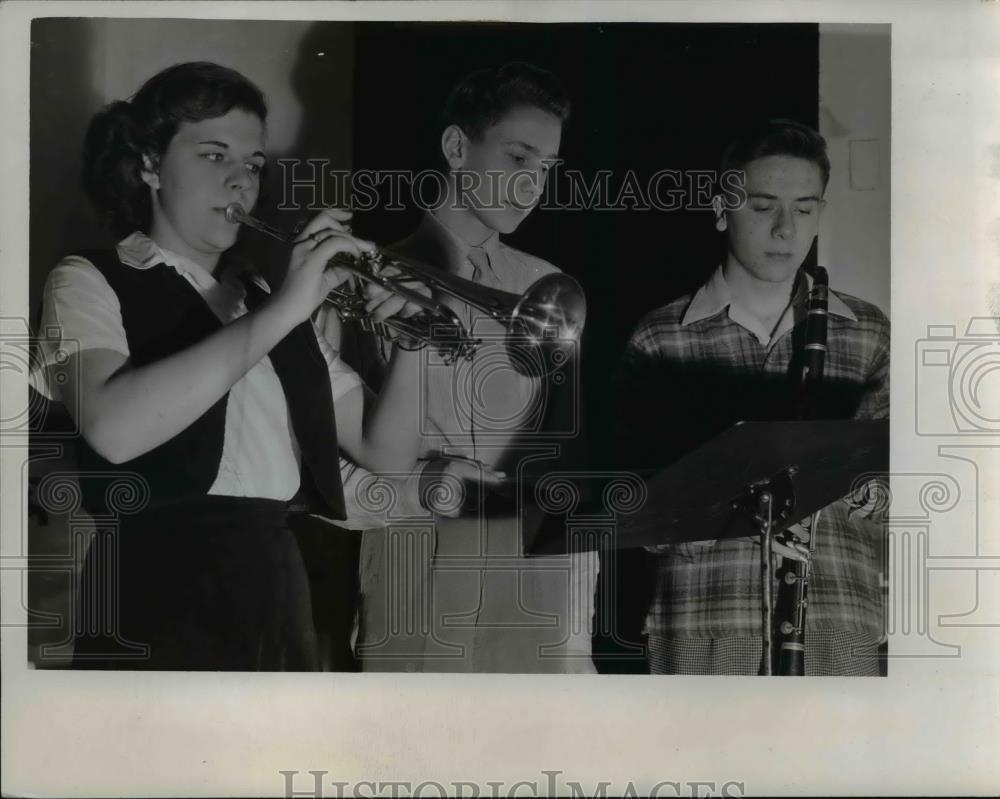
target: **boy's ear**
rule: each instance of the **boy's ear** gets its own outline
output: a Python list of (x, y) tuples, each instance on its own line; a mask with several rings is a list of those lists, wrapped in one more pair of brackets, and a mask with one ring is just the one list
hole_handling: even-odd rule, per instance
[(727, 229), (727, 225), (723, 200), (721, 194), (719, 195), (715, 195), (712, 199), (712, 208), (716, 218), (715, 225), (716, 229), (721, 232), (725, 231)]
[(158, 164), (155, 158), (147, 154), (143, 154), (142, 157), (143, 166), (140, 174), (141, 180), (154, 189), (159, 189), (160, 185), (158, 173)]
[(451, 124), (442, 132), (441, 143), (442, 152), (451, 169), (457, 169), (463, 167), (467, 152), (467, 136), (458, 125)]

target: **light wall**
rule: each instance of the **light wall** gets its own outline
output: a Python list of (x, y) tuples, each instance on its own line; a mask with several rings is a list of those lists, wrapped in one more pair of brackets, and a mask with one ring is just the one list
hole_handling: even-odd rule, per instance
[(30, 287), (32, 304), (37, 306), (45, 276), (61, 257), (76, 250), (111, 244), (99, 229), (80, 187), (81, 148), (87, 124), (94, 113), (111, 100), (128, 99), (146, 79), (170, 64), (196, 60), (212, 61), (239, 70), (262, 89), (269, 103), (268, 148), (271, 157), (306, 155), (329, 158), (339, 168), (349, 168), (352, 136), (353, 30), (351, 24), (277, 21), (80, 19), (37, 19), (33, 25), (31, 139)]
[(891, 126), (890, 25), (844, 25), (824, 24), (820, 26), (819, 63), (820, 131), (828, 142), (832, 172), (826, 195), (827, 202), (819, 240), (819, 262), (830, 270), (831, 286), (874, 303), (888, 314), (890, 309), (890, 140)]

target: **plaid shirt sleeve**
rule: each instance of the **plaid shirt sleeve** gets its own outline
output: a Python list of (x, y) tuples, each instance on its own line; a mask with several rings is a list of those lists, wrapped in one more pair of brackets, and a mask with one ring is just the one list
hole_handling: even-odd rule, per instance
[(855, 415), (859, 419), (889, 419), (890, 342), (890, 327), (888, 319), (874, 306), (851, 297), (843, 295), (858, 317), (858, 328), (855, 335), (863, 341), (865, 348), (870, 350), (870, 354), (866, 359), (868, 367), (867, 384), (861, 403)]

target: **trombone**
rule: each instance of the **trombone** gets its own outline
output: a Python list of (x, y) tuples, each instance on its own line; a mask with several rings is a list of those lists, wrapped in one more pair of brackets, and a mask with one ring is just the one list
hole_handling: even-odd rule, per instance
[[(377, 324), (365, 309), (366, 299), (360, 284), (348, 289), (335, 288), (326, 298), (344, 322), (358, 320), (365, 330), (391, 340), (401, 335), (417, 342), (417, 347), (435, 345), (445, 363), (451, 364), (461, 359), (472, 360), (483, 339), (474, 338), (456, 312), (436, 299), (430, 299), (404, 285), (411, 280), (427, 285), (435, 296), (447, 295), (485, 314), (505, 327), (505, 343), (513, 365), (525, 375), (542, 376), (565, 362), (582, 334), (586, 316), (586, 301), (582, 288), (574, 278), (561, 273), (547, 275), (535, 282), (522, 295), (482, 286), (469, 280), (451, 275), (410, 258), (391, 254), (381, 248), (372, 254), (354, 255), (340, 252), (330, 260), (330, 266), (344, 269), (364, 282), (373, 283), (419, 306), (423, 310), (409, 318), (391, 318)], [(286, 243), (296, 238), (253, 217), (237, 202), (225, 208), (225, 218), (232, 224), (242, 224)], [(390, 267), (399, 274), (384, 274)]]

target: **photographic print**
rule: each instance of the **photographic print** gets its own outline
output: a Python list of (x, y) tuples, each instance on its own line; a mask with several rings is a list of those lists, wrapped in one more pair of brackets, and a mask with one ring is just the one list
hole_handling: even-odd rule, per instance
[[(953, 681), (995, 656), (995, 501), (982, 491), (995, 464), (997, 321), (984, 283), (998, 255), (985, 220), (996, 99), (986, 89), (997, 59), (985, 31), (998, 22), (991, 3), (849, 15), (842, 4), (782, 8), (780, 17), (737, 4), (589, 7), (464, 5), (210, 4), (94, 6), (87, 15), (15, 2), (3, 9), (20, 44), (7, 84), (21, 131), (8, 147), (21, 161), (5, 195), (4, 330), (4, 583), (14, 608), (4, 620), (5, 672), (17, 672), (19, 721), (42, 725), (54, 705), (109, 732), (119, 711), (143, 728), (162, 711), (170, 720), (164, 755), (139, 778), (96, 769), (77, 792), (305, 795), (535, 795), (608, 793), (741, 796), (764, 792), (891, 792), (929, 783), (881, 764), (869, 747), (922, 710), (903, 695)], [(763, 738), (816, 740), (824, 728), (867, 751), (854, 773), (815, 752), (801, 775), (766, 776), (760, 766), (784, 751)], [(39, 749), (18, 743), (18, 794), (33, 793)], [(962, 73), (943, 54), (963, 30), (975, 40)], [(958, 30), (923, 55), (916, 42), (947, 18)], [(900, 745), (921, 752), (937, 738), (908, 721)], [(464, 729), (496, 728), (496, 744), (476, 751)], [(631, 743), (608, 760), (606, 733), (621, 729)], [(268, 753), (247, 769), (235, 766), (248, 745)], [(969, 775), (968, 791), (988, 783), (986, 761)], [(454, 758), (430, 743), (462, 740)], [(322, 719), (345, 721), (325, 738)], [(128, 741), (107, 745), (119, 763)]]

